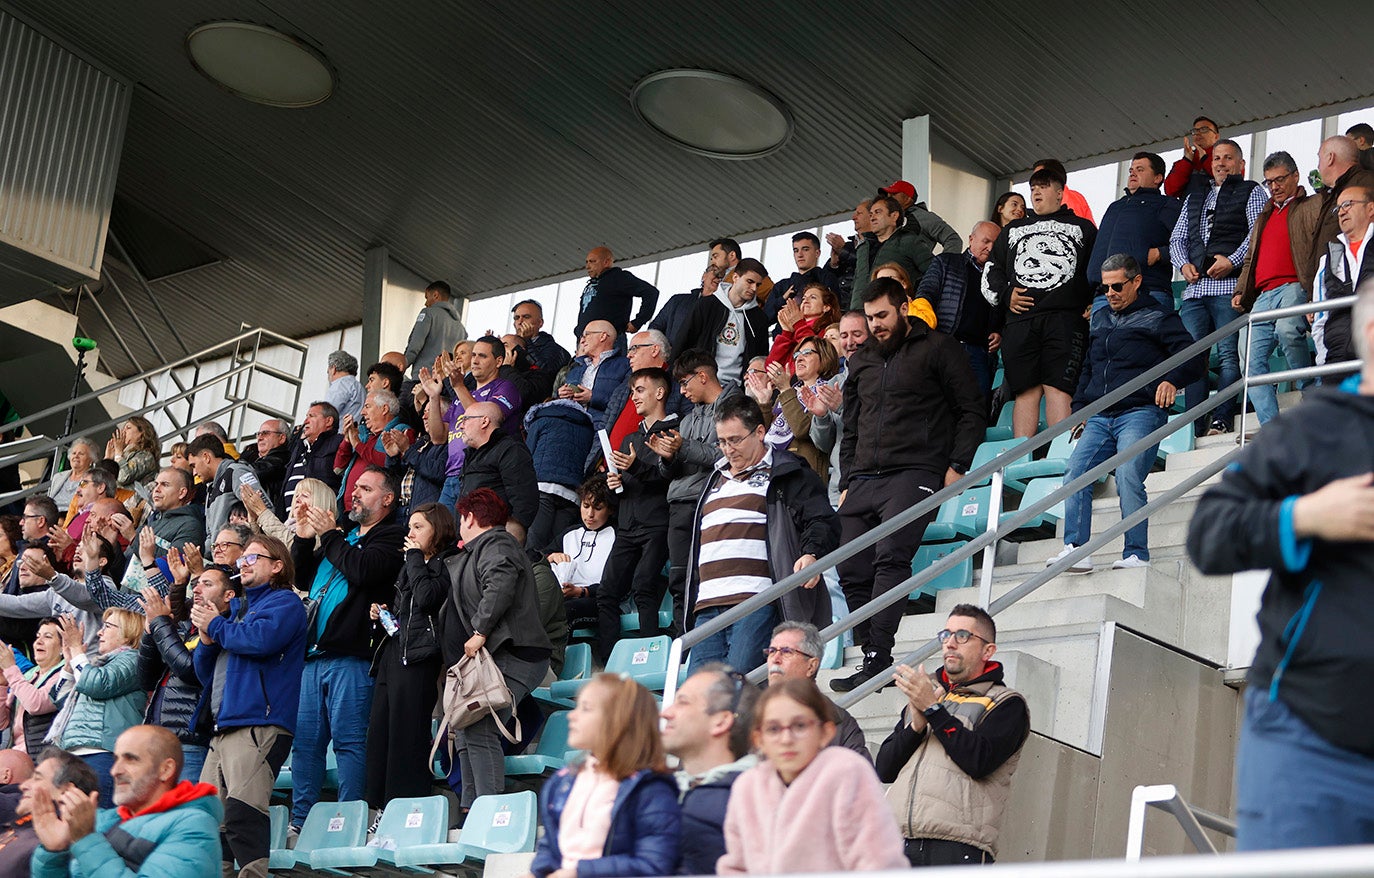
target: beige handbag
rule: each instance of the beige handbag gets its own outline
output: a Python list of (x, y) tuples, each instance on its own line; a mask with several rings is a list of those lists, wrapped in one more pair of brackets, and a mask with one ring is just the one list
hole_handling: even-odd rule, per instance
[(441, 703), (443, 719), (430, 752), (431, 764), (441, 742), (447, 736), (450, 756), (453, 750), (453, 740), (457, 731), (476, 723), (488, 715), (492, 717), (501, 735), (512, 744), (518, 742), (522, 733), (519, 718), (515, 718), (515, 732), (513, 736), (497, 714), (502, 710), (514, 710), (513, 698), (502, 673), (486, 649), (482, 648), (470, 657), (466, 655), (448, 669)]

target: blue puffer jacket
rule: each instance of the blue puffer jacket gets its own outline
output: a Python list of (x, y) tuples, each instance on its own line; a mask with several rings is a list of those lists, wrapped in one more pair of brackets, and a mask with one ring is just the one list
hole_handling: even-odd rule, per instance
[[(596, 428), (611, 428), (606, 422), (608, 403), (615, 390), (624, 383), (631, 370), (629, 359), (618, 352), (601, 361), (595, 374), (591, 398), (586, 409)], [(587, 357), (581, 356), (574, 359), (565, 379), (566, 383), (580, 385), (582, 376), (590, 362)]]
[(97, 813), (95, 831), (78, 840), (67, 851), (51, 852), (40, 846), (33, 855), (31, 866), (33, 878), (67, 878), (73, 876), (116, 878), (137, 876), (151, 878), (216, 878), (220, 873), (221, 846), (219, 828), (224, 813), (214, 786), (183, 781), (148, 807), (153, 811), (122, 820), (119, 809), (102, 810)]
[(537, 480), (541, 482), (550, 482), (574, 489), (582, 483), (584, 474), (582, 464), (590, 452), (596, 436), (589, 413), (572, 400), (554, 400), (533, 407), (525, 417), (526, 443), (533, 459)]
[(214, 618), (206, 628), (211, 642), (203, 640), (192, 653), (196, 672), (204, 687), (197, 716), (204, 717), (209, 709), (216, 661), (221, 652), (229, 652), (219, 716), (209, 717), (213, 732), (247, 726), (274, 725), (294, 734), (299, 707), (306, 638), (306, 612), (300, 598), (290, 588), (274, 589), (268, 584), (247, 588), (243, 597), (231, 600), (228, 614)]
[[(611, 826), (601, 858), (580, 861), (577, 866), (578, 878), (628, 878), (671, 875), (677, 871), (681, 838), (681, 815), (676, 786), (672, 776), (643, 769), (621, 782), (612, 809)], [(541, 795), (541, 815), (545, 830), (537, 845), (530, 871), (538, 878), (543, 878), (561, 867), (562, 859), (558, 839), (562, 812), (575, 781), (577, 768), (569, 767), (561, 770), (546, 782)]]
[[(1105, 307), (1091, 316), (1089, 351), (1084, 361), (1072, 407), (1075, 412), (1127, 383), (1193, 343), (1193, 339), (1176, 313), (1166, 312), (1142, 287), (1137, 299), (1119, 313)], [(1155, 404), (1157, 381), (1134, 392), (1102, 414), (1110, 415)], [(1205, 364), (1204, 354), (1177, 367), (1162, 378), (1180, 389), (1199, 377)]]

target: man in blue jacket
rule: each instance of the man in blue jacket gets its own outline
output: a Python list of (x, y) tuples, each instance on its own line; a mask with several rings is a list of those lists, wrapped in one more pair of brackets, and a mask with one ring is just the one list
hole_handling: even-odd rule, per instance
[(307, 619), (303, 603), (292, 590), (295, 566), (284, 542), (263, 534), (251, 539), (238, 561), (241, 596), (227, 601), (217, 579), (203, 577), (197, 585), (191, 619), (200, 634), (200, 643), (192, 652), (196, 672), (205, 689), (197, 712), (211, 724), (212, 735), (202, 779), (219, 787), (224, 813), (222, 854), (227, 875), (236, 860), (241, 878), (266, 878), (270, 840), (269, 803), (275, 779), (291, 748), (297, 720), (304, 663)]
[[(1125, 253), (1109, 256), (1102, 265), (1102, 277), (1109, 308), (1092, 315), (1089, 348), (1071, 406), (1074, 412), (1112, 392), (1192, 344), (1192, 338), (1175, 312), (1165, 310), (1154, 298), (1144, 294), (1142, 272), (1138, 261)], [(1179, 387), (1197, 378), (1204, 362), (1197, 356), (1179, 366), (1153, 384), (1143, 387), (1078, 427), (1079, 436), (1064, 477), (1065, 484), (1164, 425)], [(1122, 517), (1130, 515), (1147, 503), (1144, 480), (1156, 458), (1157, 444), (1115, 468)], [(1065, 549), (1047, 563), (1053, 564), (1091, 537), (1092, 485), (1087, 486), (1065, 500)], [(1113, 564), (1114, 569), (1148, 567), (1148, 521), (1143, 521), (1126, 531), (1122, 558)], [(1067, 569), (1072, 573), (1089, 573), (1092, 569), (1091, 557), (1083, 557)]]
[[(1152, 152), (1137, 152), (1129, 165), (1125, 194), (1109, 206), (1102, 219), (1087, 268), (1087, 280), (1095, 287), (1102, 283), (1102, 264), (1111, 254), (1124, 253), (1135, 258), (1142, 268), (1143, 292), (1155, 297), (1166, 311), (1174, 310), (1169, 238), (1182, 207), (1182, 200), (1164, 195), (1160, 190), (1166, 173), (1163, 158)], [(1094, 299), (1092, 309), (1094, 313), (1108, 307), (1106, 297), (1099, 292)]]

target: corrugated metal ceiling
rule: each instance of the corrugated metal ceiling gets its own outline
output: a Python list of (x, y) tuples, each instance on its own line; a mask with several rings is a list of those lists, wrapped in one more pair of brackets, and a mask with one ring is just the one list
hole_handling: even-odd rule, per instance
[[(1071, 161), (1179, 136), (1197, 112), (1209, 112), (1225, 126), (1350, 100), (1374, 91), (1363, 27), (1325, 27), (1325, 22), (1367, 22), (1368, 4), (1338, 0), (1324, 4), (1320, 45), (1295, 43), (1283, 31), (1313, 19), (1311, 4), (1271, 0), (1201, 14), (1193, 3), (918, 2), (854, 4), (704, 0), (692, 4), (524, 2), (376, 4), (365, 0), (189, 3), (19, 0), (9, 7), (136, 84), (118, 190), (224, 255), (225, 262), (155, 283), (155, 291), (192, 339), (209, 344), (236, 331), (241, 319), (296, 336), (361, 320), (363, 251), (376, 243), (422, 275), (445, 278), (465, 292), (495, 289), (571, 271), (591, 244), (606, 243), (625, 261), (706, 240), (839, 212), (900, 171), (900, 119), (929, 112), (936, 132), (996, 175), (1017, 172), (1044, 154)], [(626, 98), (634, 83), (655, 69), (704, 67), (742, 76), (779, 95), (794, 114), (798, 132), (784, 150), (749, 163), (716, 161), (673, 148), (637, 122)], [(338, 70), (338, 90), (327, 103), (304, 111), (255, 106), (219, 90), (193, 71), (183, 51), (183, 35), (199, 21), (234, 18), (269, 24), (314, 44)]]

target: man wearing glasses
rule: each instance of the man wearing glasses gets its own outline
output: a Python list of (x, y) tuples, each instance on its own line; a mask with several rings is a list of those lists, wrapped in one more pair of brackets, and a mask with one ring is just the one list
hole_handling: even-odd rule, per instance
[[(1374, 216), (1374, 186), (1355, 185), (1346, 187), (1335, 209), (1340, 231), (1335, 240), (1328, 244), (1321, 267), (1323, 300), (1351, 296), (1374, 272), (1374, 258), (1369, 258), (1366, 249)], [(1349, 361), (1358, 357), (1351, 339), (1351, 309), (1327, 312), (1322, 326), (1314, 326), (1314, 333), (1325, 352), (1324, 363)]]
[(1031, 726), (1025, 697), (1004, 685), (1002, 664), (992, 660), (997, 650), (995, 621), (982, 609), (969, 603), (955, 606), (938, 636), (942, 644), (942, 666), (933, 674), (900, 664), (894, 680), (908, 701), (895, 729), (882, 744), (874, 765), (881, 781), (892, 784), (887, 796), (906, 840), (906, 854), (913, 866), (993, 863), (1012, 776)]
[[(1311, 297), (1301, 281), (1296, 265), (1304, 258), (1306, 244), (1316, 231), (1316, 216), (1311, 210), (1298, 210), (1307, 193), (1301, 185), (1297, 166), (1290, 153), (1279, 151), (1268, 156), (1263, 163), (1264, 185), (1271, 196), (1256, 221), (1250, 237), (1249, 249), (1236, 284), (1232, 305), (1238, 312), (1263, 311), (1302, 304)], [(1280, 347), (1290, 369), (1309, 367), (1312, 362), (1305, 338), (1309, 323), (1303, 314), (1257, 323), (1251, 325), (1247, 356), (1251, 376), (1269, 373), (1269, 359), (1276, 346)], [(1261, 425), (1278, 415), (1277, 395), (1273, 384), (1256, 384), (1249, 388), (1248, 394)]]
[(624, 383), (631, 370), (630, 359), (615, 350), (618, 335), (613, 325), (605, 320), (597, 320), (589, 323), (580, 334), (579, 355), (574, 358), (564, 377), (564, 383), (556, 389), (554, 395), (560, 399), (570, 399), (585, 407), (596, 428), (607, 427), (608, 407), (613, 392)]
[[(818, 475), (793, 454), (766, 444), (763, 415), (757, 403), (741, 393), (719, 401), (715, 417), (716, 438), (723, 457), (708, 477), (696, 508), (693, 551), (688, 561), (685, 604), (689, 609), (686, 622), (688, 630), (720, 615), (835, 549), (839, 544), (840, 524)], [(776, 601), (752, 612), (691, 648), (692, 663), (719, 662), (747, 671), (762, 663), (774, 626), (786, 619), (829, 625), (832, 609), (826, 588), (816, 588), (821, 576), (816, 576)]]
[(255, 436), (255, 444), (246, 449), (239, 460), (252, 466), (262, 487), (264, 498), (275, 498), (279, 493), (286, 474), (290, 450), (288, 446), (289, 425), (279, 419), (269, 419), (262, 422)]
[(1212, 151), (1220, 136), (1217, 124), (1206, 116), (1199, 116), (1194, 121), (1192, 127), (1184, 138), (1183, 156), (1174, 164), (1164, 182), (1165, 195), (1182, 198), (1191, 193), (1195, 187), (1205, 191), (1205, 181), (1212, 176)]
[[(1319, 149), (1318, 170), (1325, 186), (1309, 205), (1302, 205), (1302, 210), (1313, 209), (1317, 211), (1316, 222), (1317, 228), (1308, 257), (1298, 268), (1300, 277), (1308, 288), (1317, 291), (1312, 279), (1321, 261), (1328, 256), (1330, 246), (1342, 231), (1337, 207), (1352, 197), (1345, 192), (1352, 186), (1374, 187), (1374, 173), (1359, 166), (1359, 149), (1352, 137), (1334, 136), (1323, 141)], [(1324, 334), (1326, 339), (1334, 341), (1337, 357), (1350, 358), (1349, 310), (1342, 310), (1329, 315)], [(1328, 356), (1325, 362), (1338, 361)], [(1333, 347), (1328, 340), (1327, 348)]]
[[(815, 680), (820, 669), (824, 646), (817, 627), (807, 622), (784, 621), (774, 628), (771, 641), (764, 652), (768, 670), (768, 683), (791, 679), (806, 679)], [(832, 711), (836, 721), (836, 734), (828, 746), (838, 746), (853, 750), (872, 763), (872, 756), (868, 749), (864, 734), (859, 724), (847, 710), (830, 701)]]
[(292, 590), (294, 567), (286, 544), (268, 535), (254, 536), (237, 562), (240, 583), (235, 588), (227, 577), (202, 574), (195, 588), (191, 620), (200, 634), (200, 643), (191, 651), (195, 672), (206, 691), (202, 704), (213, 729), (202, 778), (218, 787), (225, 814), (223, 829), (225, 874), (232, 875), (236, 860), (241, 878), (266, 878), (270, 838), (269, 804), (275, 779), (291, 749), (297, 721), (304, 664), (307, 618), (301, 601)]

